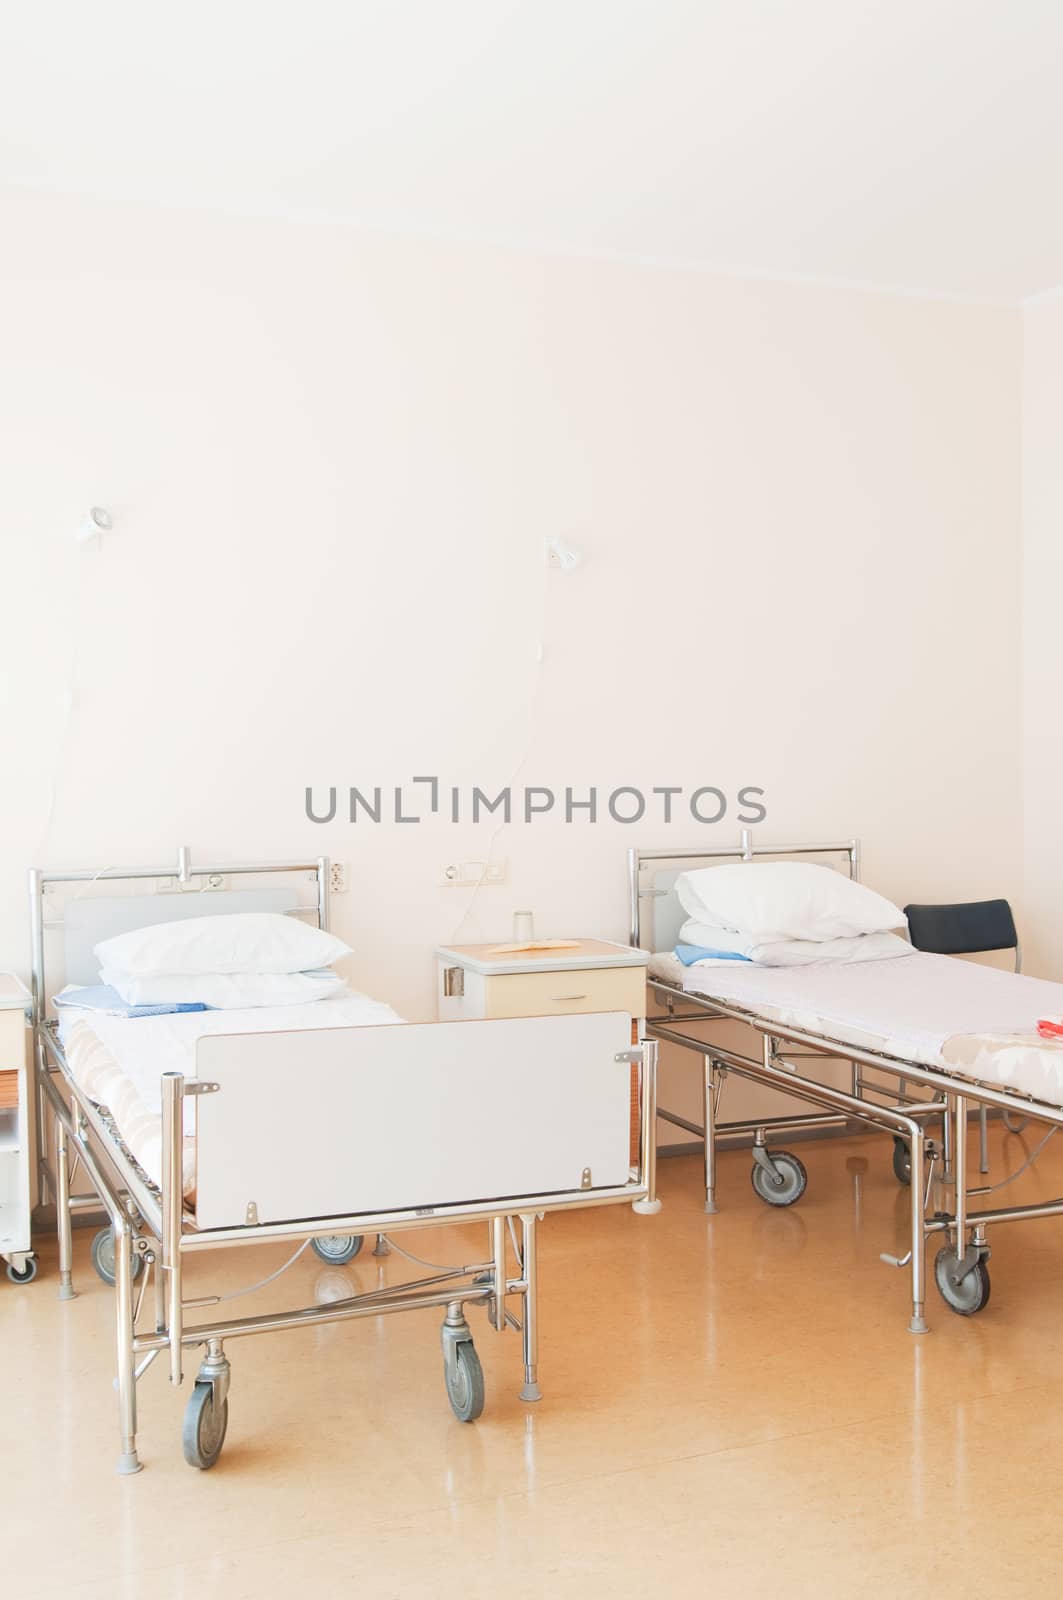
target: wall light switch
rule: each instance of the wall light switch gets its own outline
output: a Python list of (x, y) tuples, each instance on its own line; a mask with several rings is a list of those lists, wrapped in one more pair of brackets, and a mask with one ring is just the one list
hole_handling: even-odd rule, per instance
[(493, 886), (506, 882), (506, 864), (505, 860), (488, 862), (478, 859), (474, 859), (448, 864), (443, 869), (441, 881), (444, 886), (460, 887)]

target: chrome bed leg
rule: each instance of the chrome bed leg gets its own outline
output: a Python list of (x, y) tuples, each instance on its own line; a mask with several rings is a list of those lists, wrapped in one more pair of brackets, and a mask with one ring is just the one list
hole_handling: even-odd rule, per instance
[(159, 1333), (165, 1332), (167, 1324), (166, 1317), (166, 1276), (163, 1270), (161, 1245), (155, 1253), (153, 1265), (154, 1285), (154, 1299), (155, 1331)]
[(179, 1387), (183, 1378), (182, 1361), (183, 1305), (181, 1254), (180, 1250), (183, 1215), (183, 1074), (169, 1072), (162, 1075), (163, 1103), (162, 1212), (161, 1269), (165, 1280), (166, 1326), (169, 1338), (170, 1383)]
[(662, 1204), (656, 1193), (657, 1141), (657, 1089), (658, 1043), (656, 1039), (644, 1039), (641, 1045), (643, 1057), (640, 1073), (640, 1169), (646, 1188), (646, 1198), (631, 1202), (633, 1212), (640, 1215), (654, 1215), (660, 1212)]
[(954, 1098), (950, 1095), (945, 1095), (946, 1106), (943, 1118), (942, 1137), (943, 1153), (943, 1178), (946, 1183), (951, 1181), (953, 1173), (953, 1132)]
[(983, 1103), (979, 1110), (980, 1160), (980, 1173), (984, 1175), (989, 1172), (988, 1137), (988, 1113), (987, 1108)]
[(494, 1295), (492, 1300), (488, 1302), (488, 1315), (497, 1333), (505, 1331), (507, 1324), (506, 1301), (507, 1276), (506, 1265), (506, 1220), (502, 1217), (494, 1217), (490, 1224), (490, 1233)]
[(529, 1402), (537, 1401), (543, 1398), (537, 1380), (538, 1362), (537, 1291), (537, 1216), (533, 1213), (521, 1216), (522, 1232), (522, 1275), (524, 1283), (524, 1300), (522, 1326), (524, 1380), (519, 1399)]
[(717, 1067), (715, 1059), (707, 1053), (703, 1058), (703, 1107), (705, 1195), (704, 1208), (705, 1214), (715, 1214), (718, 1210), (715, 1194), (716, 1184), (716, 1133), (715, 1126)]
[(967, 1185), (968, 1131), (967, 1120), (968, 1102), (965, 1095), (955, 1097), (955, 1129), (954, 1214), (947, 1222), (954, 1239), (951, 1245), (946, 1241), (938, 1252), (934, 1265), (937, 1287), (951, 1310), (968, 1317), (981, 1310), (989, 1299), (990, 1283), (987, 1264), (990, 1255), (983, 1222), (969, 1222)]
[(912, 1246), (911, 1255), (912, 1283), (912, 1315), (908, 1330), (915, 1335), (930, 1331), (925, 1315), (926, 1275), (925, 1191), (924, 1184), (924, 1135), (921, 1124), (915, 1122), (910, 1137), (911, 1165), (911, 1182), (910, 1186)]
[(124, 1217), (113, 1225), (115, 1238), (115, 1288), (117, 1331), (117, 1381), (119, 1401), (121, 1448), (117, 1471), (124, 1476), (141, 1471), (136, 1449), (136, 1389), (134, 1349), (132, 1255), (132, 1231), (128, 1219)]
[(958, 1260), (963, 1257), (966, 1249), (967, 1213), (966, 1171), (967, 1157), (967, 1101), (965, 1096), (959, 1095), (955, 1097), (955, 1113), (956, 1123), (954, 1173), (955, 1177), (955, 1251)]
[(59, 1300), (70, 1300), (77, 1297), (72, 1285), (72, 1241), (70, 1199), (70, 1178), (66, 1127), (57, 1115), (55, 1119), (56, 1147), (56, 1202), (60, 1281), (58, 1293)]
[(378, 1232), (376, 1238), (372, 1254), (377, 1258), (387, 1257), (391, 1253), (386, 1234)]

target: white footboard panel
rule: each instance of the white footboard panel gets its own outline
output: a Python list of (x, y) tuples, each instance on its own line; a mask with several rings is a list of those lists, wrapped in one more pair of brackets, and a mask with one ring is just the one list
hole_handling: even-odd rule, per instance
[(261, 1224), (394, 1210), (412, 1210), (577, 1190), (588, 1184), (594, 1189), (621, 1186), (629, 1178), (630, 1064), (616, 1057), (631, 1048), (630, 1018), (621, 1012), (584, 1015), (207, 1036), (197, 1046), (197, 1077), (220, 1085), (218, 1091), (197, 1096), (196, 1220), (201, 1229), (242, 1226), (252, 1217)]

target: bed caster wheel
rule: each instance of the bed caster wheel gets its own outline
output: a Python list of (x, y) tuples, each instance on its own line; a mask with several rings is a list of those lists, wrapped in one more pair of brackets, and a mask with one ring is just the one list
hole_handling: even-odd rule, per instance
[[(111, 1227), (104, 1227), (94, 1236), (91, 1247), (91, 1258), (93, 1267), (101, 1280), (113, 1287), (116, 1281), (116, 1268), (114, 1236)], [(143, 1269), (143, 1258), (139, 1252), (134, 1252), (132, 1259), (132, 1277), (135, 1282)]]
[(344, 1265), (356, 1257), (362, 1248), (364, 1235), (331, 1234), (317, 1237), (312, 1240), (312, 1249), (321, 1260), (331, 1265)]
[(794, 1204), (801, 1198), (807, 1186), (807, 1173), (802, 1162), (792, 1153), (779, 1151), (765, 1154), (764, 1164), (755, 1160), (751, 1173), (752, 1186), (759, 1197), (768, 1204), (778, 1207), (787, 1207)]
[(910, 1148), (906, 1140), (899, 1137), (894, 1137), (892, 1163), (894, 1175), (899, 1183), (906, 1186), (911, 1184), (911, 1157)]
[(483, 1373), (479, 1357), (471, 1340), (463, 1340), (455, 1345), (449, 1360), (445, 1360), (444, 1375), (448, 1399), (456, 1419), (466, 1423), (475, 1421), (482, 1413), (485, 1401), (485, 1386)]
[(19, 1284), (28, 1284), (34, 1280), (38, 1272), (38, 1262), (35, 1256), (27, 1256), (21, 1269), (13, 1262), (9, 1262), (6, 1268), (7, 1276), (12, 1283)]
[(946, 1245), (937, 1254), (934, 1266), (935, 1281), (942, 1298), (952, 1311), (959, 1315), (971, 1316), (982, 1310), (989, 1301), (991, 1289), (989, 1271), (983, 1256), (969, 1266), (967, 1256), (959, 1260), (952, 1245)]
[(185, 1411), (182, 1440), (184, 1457), (189, 1466), (206, 1471), (215, 1465), (222, 1451), (228, 1423), (228, 1397), (217, 1403), (215, 1397), (215, 1386), (211, 1381), (197, 1380)]

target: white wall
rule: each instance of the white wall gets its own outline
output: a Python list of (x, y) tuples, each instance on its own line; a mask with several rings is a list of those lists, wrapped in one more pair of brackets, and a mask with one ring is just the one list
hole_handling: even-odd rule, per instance
[(1063, 594), (1063, 293), (1027, 305), (1024, 315), (1024, 675), (1024, 794), (1025, 816), (1024, 930), (1028, 970), (1063, 981), (1063, 836), (1060, 799), (1063, 785), (1063, 653), (1060, 648), (1060, 598)]
[[(334, 905), (336, 927), (357, 947), (356, 980), (415, 1016), (431, 1010), (431, 945), (453, 934), (469, 897), (437, 885), (444, 862), (481, 851), (490, 826), (316, 827), (303, 818), (304, 785), (388, 784), (435, 771), (447, 782), (500, 786), (523, 760), (518, 783), (764, 786), (768, 838), (860, 834), (868, 879), (897, 898), (1020, 893), (1020, 332), (1018, 312), (938, 301), (723, 279), (693, 272), (365, 235), (336, 228), (132, 210), (29, 194), (7, 198), (0, 268), (0, 535), (3, 541), (4, 844), (0, 858), (0, 963), (26, 970), (25, 866), (153, 861), (185, 841), (202, 857), (327, 852), (349, 864), (351, 891)], [(480, 894), (463, 928), (465, 938), (505, 935), (514, 906), (533, 906), (540, 932), (624, 936), (624, 848), (712, 834), (713, 829), (538, 824), (502, 836), (511, 882)], [(74, 549), (71, 531), (92, 501), (110, 505), (120, 525), (98, 555)], [(580, 540), (588, 560), (572, 577), (545, 579), (540, 541), (556, 531)], [(64, 733), (63, 695), (72, 682), (77, 696)]]

